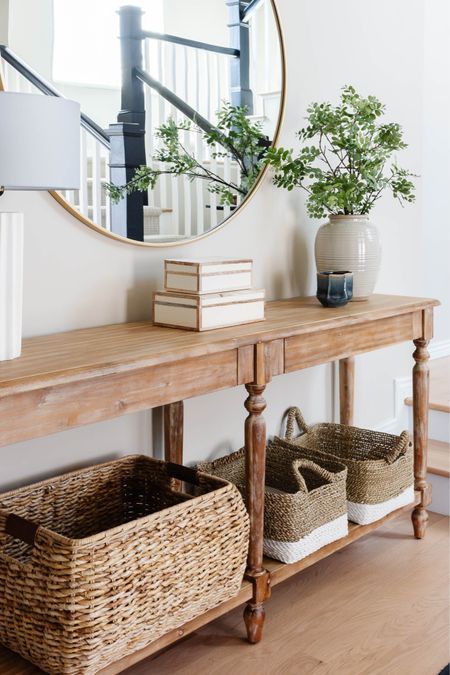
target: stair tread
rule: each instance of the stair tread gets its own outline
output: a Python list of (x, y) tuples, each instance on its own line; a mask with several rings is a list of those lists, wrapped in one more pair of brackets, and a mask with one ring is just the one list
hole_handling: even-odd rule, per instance
[(450, 444), (445, 442), (429, 439), (428, 444), (428, 471), (433, 474), (440, 475), (446, 477), (450, 477)]
[[(450, 413), (450, 357), (444, 357), (430, 361), (430, 402), (429, 406), (431, 410), (436, 410), (441, 412)], [(411, 406), (412, 404), (412, 397), (405, 398), (405, 404)]]
[(149, 209), (155, 208), (160, 209), (162, 213), (172, 213), (174, 209), (170, 208), (157, 206), (151, 207), (153, 206), (144, 206), (144, 212)]

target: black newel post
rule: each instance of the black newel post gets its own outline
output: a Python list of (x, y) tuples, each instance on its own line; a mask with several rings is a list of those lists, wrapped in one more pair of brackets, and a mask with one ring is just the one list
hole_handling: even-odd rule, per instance
[[(110, 181), (115, 184), (122, 185), (129, 181), (133, 176), (136, 168), (146, 164), (145, 141), (145, 106), (144, 85), (135, 75), (135, 68), (143, 68), (142, 10), (134, 6), (124, 6), (119, 9), (122, 81), (121, 98), (121, 107), (116, 124), (110, 125), (109, 131), (111, 142), (110, 167)], [(126, 196), (116, 205), (111, 205), (111, 230), (117, 234), (140, 241), (144, 239), (144, 222), (143, 207), (148, 203), (148, 195), (138, 192)]]
[[(146, 163), (144, 137), (144, 133), (137, 124), (118, 123), (109, 125), (110, 147), (110, 182), (117, 185), (125, 185), (133, 176), (136, 168)], [(111, 231), (122, 236), (139, 241), (144, 241), (144, 219), (143, 210), (146, 195), (141, 192), (135, 192), (129, 195), (125, 195), (117, 204), (111, 204)]]
[(230, 42), (229, 46), (240, 51), (240, 56), (235, 58), (230, 58), (230, 69), (231, 103), (235, 106), (245, 106), (249, 114), (253, 114), (253, 96), (250, 86), (250, 74), (249, 31), (248, 24), (242, 21), (244, 9), (248, 3), (237, 0), (225, 0), (228, 10), (228, 23)]

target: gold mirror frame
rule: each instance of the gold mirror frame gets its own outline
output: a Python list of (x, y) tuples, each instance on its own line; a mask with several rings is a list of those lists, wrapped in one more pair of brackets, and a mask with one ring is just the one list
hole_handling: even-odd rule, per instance
[[(237, 210), (220, 224), (206, 232), (180, 241), (170, 242), (142, 242), (130, 239), (106, 230), (82, 214), (75, 208), (58, 192), (52, 190), (48, 192), (65, 210), (79, 221), (95, 231), (110, 238), (133, 246), (159, 248), (185, 245), (204, 238), (218, 231), (235, 218), (254, 196), (262, 181), (268, 169), (267, 164), (261, 171), (251, 189)], [(279, 13), (275, 0), (270, 0), (275, 20), (279, 42), (281, 66), (281, 91), (279, 112), (275, 131), (272, 146), (276, 145), (284, 115), (285, 107), (286, 73), (285, 46)], [(3, 75), (0, 66), (0, 91), (6, 91)]]

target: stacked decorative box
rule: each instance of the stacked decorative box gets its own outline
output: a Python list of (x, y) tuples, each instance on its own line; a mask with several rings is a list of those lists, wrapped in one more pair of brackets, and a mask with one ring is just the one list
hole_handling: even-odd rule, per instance
[(169, 259), (165, 260), (164, 290), (154, 293), (153, 312), (155, 324), (198, 331), (202, 331), (264, 320), (264, 290), (252, 288), (252, 271), (253, 261), (249, 259), (230, 259), (205, 258), (201, 259)]

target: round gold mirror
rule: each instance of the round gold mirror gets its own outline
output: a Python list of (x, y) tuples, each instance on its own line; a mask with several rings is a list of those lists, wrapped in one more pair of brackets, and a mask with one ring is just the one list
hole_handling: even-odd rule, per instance
[(12, 91), (27, 91), (72, 98), (82, 105), (80, 190), (52, 193), (59, 203), (85, 224), (106, 235), (138, 245), (172, 245), (210, 234), (231, 218), (253, 194), (263, 174), (265, 153), (277, 136), (282, 113), (284, 93), (284, 55), (278, 14), (273, 0), (133, 0), (129, 6), (119, 0), (77, 0), (76, 4), (61, 0), (9, 0), (8, 47), (0, 48), (1, 66), (0, 87)]

